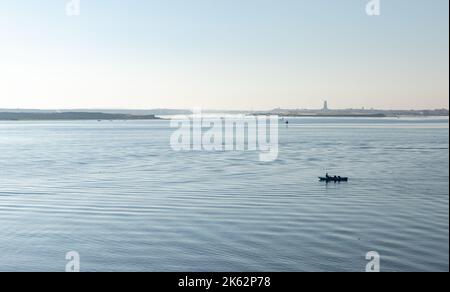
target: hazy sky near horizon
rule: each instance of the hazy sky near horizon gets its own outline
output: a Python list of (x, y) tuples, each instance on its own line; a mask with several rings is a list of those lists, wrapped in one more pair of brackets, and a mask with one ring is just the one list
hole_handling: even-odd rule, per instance
[(449, 0), (381, 0), (381, 17), (366, 16), (365, 7), (369, 0), (129, 0), (81, 0), (81, 16), (67, 17), (64, 5), (70, 0), (0, 0), (0, 108), (188, 108), (197, 107), (223, 109), (320, 108), (325, 98), (333, 108), (359, 107), (390, 108), (449, 108)]

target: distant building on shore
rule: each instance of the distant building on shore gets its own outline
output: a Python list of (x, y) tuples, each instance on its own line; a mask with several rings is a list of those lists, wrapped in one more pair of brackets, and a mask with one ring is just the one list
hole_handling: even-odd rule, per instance
[(326, 101), (324, 101), (324, 105), (322, 110), (325, 111), (329, 111), (328, 104), (328, 102)]

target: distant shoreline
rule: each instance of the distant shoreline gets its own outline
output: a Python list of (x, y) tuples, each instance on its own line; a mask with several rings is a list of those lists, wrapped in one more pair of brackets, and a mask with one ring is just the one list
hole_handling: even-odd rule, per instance
[[(73, 111), (17, 110), (0, 110), (0, 121), (96, 121), (108, 120), (112, 121), (119, 120), (162, 120), (171, 116), (175, 116), (179, 115), (188, 116), (192, 114), (184, 110), (148, 110), (134, 111), (130, 110), (104, 111), (79, 110)], [(216, 114), (242, 114), (250, 116), (278, 116), (281, 118), (374, 118), (376, 119), (383, 118), (449, 118), (448, 110), (428, 110), (416, 111), (412, 110), (399, 111), (356, 110), (331, 110), (327, 111), (315, 110), (287, 110), (277, 109), (270, 111), (255, 111), (243, 112), (217, 111)], [(159, 112), (158, 116), (152, 112)]]
[(411, 117), (449, 117), (449, 112), (447, 109), (427, 110), (392, 110), (360, 109), (332, 110), (328, 109), (324, 110), (303, 110), (299, 109), (295, 110), (283, 109), (277, 109), (267, 112), (253, 112), (252, 115), (277, 115), (281, 117), (324, 117), (369, 118), (388, 118)]
[[(330, 115), (324, 114), (278, 114), (279, 117), (289, 118), (306, 117), (318, 118), (325, 117), (332, 117), (357, 118), (384, 118), (388, 117), (387, 115), (383, 114), (328, 114)], [(274, 114), (266, 113), (264, 114), (252, 114), (255, 115), (265, 115), (269, 116)]]
[(11, 112), (0, 112), (0, 121), (84, 121), (119, 120), (160, 120), (160, 118), (153, 115), (142, 115), (120, 114), (97, 113), (93, 112), (73, 112), (51, 113), (43, 113), (41, 112), (37, 113), (29, 112), (31, 113)]

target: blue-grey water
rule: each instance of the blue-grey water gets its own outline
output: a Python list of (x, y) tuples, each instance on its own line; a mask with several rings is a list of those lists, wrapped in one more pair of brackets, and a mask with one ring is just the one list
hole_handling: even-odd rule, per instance
[[(63, 122), (0, 122), (0, 271), (64, 271), (66, 264), (65, 254), (69, 251), (79, 251), (82, 271), (365, 271), (367, 251), (376, 251), (381, 254), (381, 271), (449, 271), (449, 142), (448, 119), (312, 119), (291, 119), (289, 128), (280, 126), (280, 159), (271, 163), (262, 163), (255, 152), (174, 152), (168, 144), (172, 130), (167, 121)], [(317, 176), (327, 173), (349, 176), (349, 183), (327, 184), (319, 182)]]

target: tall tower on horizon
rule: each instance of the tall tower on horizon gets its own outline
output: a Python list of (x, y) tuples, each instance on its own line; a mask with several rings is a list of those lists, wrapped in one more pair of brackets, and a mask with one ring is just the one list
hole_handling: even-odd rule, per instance
[(328, 106), (328, 102), (325, 100), (324, 102), (323, 111), (328, 111), (329, 110)]

